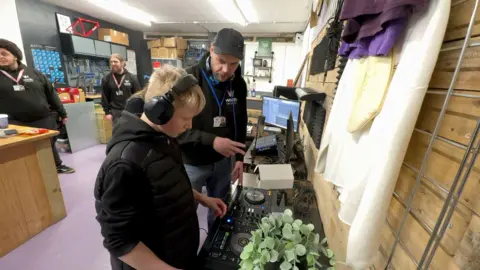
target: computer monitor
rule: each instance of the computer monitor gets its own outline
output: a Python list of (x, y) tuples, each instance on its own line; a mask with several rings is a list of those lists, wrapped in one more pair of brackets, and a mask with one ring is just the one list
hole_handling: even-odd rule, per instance
[(294, 126), (294, 132), (298, 132), (298, 127), (300, 111), (300, 102), (298, 101), (288, 100), (271, 97), (263, 96), (263, 102), (262, 113), (265, 117), (265, 123), (268, 124), (286, 129), (287, 129), (287, 121), (290, 113), (292, 114)]

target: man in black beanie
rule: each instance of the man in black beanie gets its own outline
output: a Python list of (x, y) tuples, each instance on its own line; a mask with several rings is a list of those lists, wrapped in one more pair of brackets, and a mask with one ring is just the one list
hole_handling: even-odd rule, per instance
[[(46, 76), (34, 69), (27, 67), (21, 63), (22, 57), (22, 53), (18, 46), (12, 42), (4, 39), (0, 39), (0, 114), (7, 114), (9, 118), (9, 123), (11, 124), (56, 130), (56, 120), (52, 118), (52, 111), (57, 113), (60, 120), (65, 124), (68, 120), (66, 112), (56, 92)], [(75, 170), (63, 164), (55, 147), (55, 139), (52, 137), (52, 148), (58, 173), (73, 173)]]

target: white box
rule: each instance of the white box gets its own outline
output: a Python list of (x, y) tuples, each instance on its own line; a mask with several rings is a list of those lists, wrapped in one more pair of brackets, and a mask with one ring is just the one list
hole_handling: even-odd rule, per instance
[(273, 165), (258, 165), (259, 175), (259, 188), (264, 189), (292, 189), (294, 181), (294, 176), (292, 168), (290, 164), (277, 164)]

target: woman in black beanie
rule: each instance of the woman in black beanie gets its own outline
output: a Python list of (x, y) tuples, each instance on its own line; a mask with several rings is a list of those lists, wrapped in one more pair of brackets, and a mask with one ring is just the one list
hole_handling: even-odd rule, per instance
[[(66, 112), (56, 92), (46, 76), (34, 69), (28, 67), (22, 64), (22, 52), (15, 43), (5, 39), (0, 39), (0, 114), (7, 114), (9, 119), (10, 124), (34, 127), (39, 128), (56, 129), (56, 120), (52, 118), (51, 110), (56, 112), (63, 123), (66, 123), (68, 119)], [(61, 160), (55, 147), (55, 139), (53, 138), (51, 144), (58, 173), (74, 173), (74, 169), (64, 165)]]

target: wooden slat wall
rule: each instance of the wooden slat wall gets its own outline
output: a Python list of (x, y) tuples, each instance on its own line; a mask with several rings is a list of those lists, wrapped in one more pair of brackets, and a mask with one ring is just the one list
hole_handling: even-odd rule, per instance
[[(392, 265), (395, 269), (416, 269), (416, 264), (420, 259), (442, 208), (465, 151), (437, 139), (427, 165), (425, 174), (413, 202), (412, 208), (401, 236), (401, 241), (393, 258)], [(470, 176), (446, 233), (442, 240), (430, 269), (480, 269), (480, 161), (478, 159)], [(405, 205), (413, 186), (430, 138), (427, 134), (415, 131), (409, 144), (408, 150), (400, 173), (382, 234), (382, 242), (372, 269), (384, 269), (395, 238), (395, 234), (405, 210)], [(305, 137), (306, 157), (310, 174), (309, 179), (314, 182), (320, 212), (329, 243), (339, 261), (345, 261), (347, 243), (349, 228), (338, 219), (339, 204), (338, 195), (332, 184), (323, 180), (322, 176), (313, 172), (318, 151), (309, 137), (308, 131), (303, 124), (301, 132)], [(465, 145), (469, 142), (477, 120), (480, 116), (480, 99), (453, 96), (441, 125), (439, 135), (454, 142)], [(444, 48), (454, 48), (462, 45), (475, 0), (454, 0), (445, 38)], [(468, 48), (455, 88), (457, 94), (480, 95), (480, 46)], [(446, 93), (460, 52), (458, 48), (441, 52), (430, 85), (430, 90)], [(446, 95), (436, 94), (427, 94), (415, 128), (432, 133), (434, 128)], [(323, 83), (324, 74), (307, 75), (307, 87), (326, 93), (327, 97), (324, 105), (327, 110), (327, 120), (335, 95), (335, 85), (337, 73), (337, 69), (327, 75), (327, 81)], [(480, 42), (480, 13), (473, 31), (473, 42)], [(318, 44), (325, 33), (321, 32), (312, 45), (312, 49)], [(344, 269), (344, 265), (339, 264), (336, 269)]]

